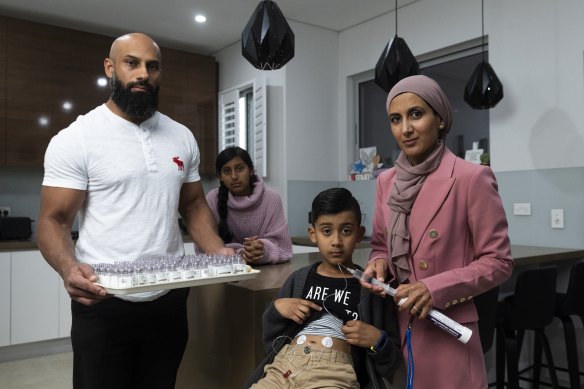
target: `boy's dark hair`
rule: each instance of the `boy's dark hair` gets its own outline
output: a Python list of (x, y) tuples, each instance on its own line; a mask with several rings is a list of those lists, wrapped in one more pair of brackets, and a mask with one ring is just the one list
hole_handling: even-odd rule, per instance
[(350, 191), (344, 188), (330, 188), (319, 193), (314, 199), (312, 203), (311, 216), (311, 222), (313, 226), (318, 218), (322, 215), (326, 215), (337, 214), (346, 211), (351, 211), (355, 214), (359, 227), (361, 224), (361, 209), (358, 200), (354, 197)]
[[(227, 216), (228, 212), (227, 203), (229, 190), (221, 181), (218, 191), (217, 209), (219, 216), (218, 231), (219, 235), (225, 244), (229, 243), (233, 240), (233, 236), (227, 224)], [(254, 165), (248, 152), (240, 147), (234, 146), (230, 146), (221, 151), (216, 158), (216, 173), (218, 177), (220, 177), (223, 166), (235, 157), (240, 157), (250, 170), (254, 171)], [(257, 177), (254, 173), (250, 178), (249, 186), (253, 191), (253, 184), (257, 181)]]

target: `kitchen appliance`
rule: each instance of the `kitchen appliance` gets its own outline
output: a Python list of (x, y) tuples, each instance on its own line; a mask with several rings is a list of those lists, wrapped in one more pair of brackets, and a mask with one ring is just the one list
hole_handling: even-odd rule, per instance
[(30, 238), (32, 234), (32, 220), (28, 217), (12, 217), (0, 217), (0, 240), (26, 240)]

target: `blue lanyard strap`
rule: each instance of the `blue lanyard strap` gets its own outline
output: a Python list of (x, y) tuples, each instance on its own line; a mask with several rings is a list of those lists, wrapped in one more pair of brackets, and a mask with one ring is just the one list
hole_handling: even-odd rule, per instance
[(412, 324), (413, 316), (411, 316), (409, 320), (408, 326), (406, 330), (406, 342), (408, 354), (408, 358), (407, 381), (406, 389), (413, 389), (414, 365), (412, 350), (411, 338), (412, 334)]

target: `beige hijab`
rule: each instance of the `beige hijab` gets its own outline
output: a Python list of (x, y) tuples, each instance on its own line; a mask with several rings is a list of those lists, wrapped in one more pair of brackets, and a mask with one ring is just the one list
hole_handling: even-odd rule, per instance
[[(400, 283), (406, 282), (411, 272), (408, 256), (410, 249), (410, 236), (408, 226), (410, 212), (428, 174), (434, 171), (440, 164), (445, 147), (443, 141), (439, 140), (437, 146), (425, 161), (415, 166), (411, 165), (403, 152), (401, 152), (395, 163), (396, 177), (388, 202), (389, 207), (392, 211), (390, 222), (390, 233), (387, 244), (391, 261), (394, 265), (397, 277)], [(444, 122), (444, 129), (440, 136), (442, 140), (452, 125), (452, 111), (448, 100), (438, 84), (427, 76), (417, 75), (403, 79), (396, 84), (389, 93), (386, 105), (387, 110), (393, 98), (402, 93), (411, 92), (421, 97), (433, 108)]]

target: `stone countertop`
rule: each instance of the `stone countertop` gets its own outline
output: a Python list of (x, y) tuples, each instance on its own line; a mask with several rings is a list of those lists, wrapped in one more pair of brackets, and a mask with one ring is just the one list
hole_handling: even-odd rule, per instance
[(39, 250), (35, 240), (6, 240), (4, 241), (0, 241), (0, 252), (22, 251), (33, 250)]
[[(39, 250), (38, 246), (35, 240), (30, 239), (28, 240), (0, 240), (0, 253), (3, 252), (22, 251)], [(192, 238), (188, 235), (183, 235), (183, 239), (184, 243), (191, 243), (193, 242)]]
[[(293, 245), (316, 247), (318, 246), (310, 240), (307, 236), (292, 236), (291, 239)], [(370, 239), (371, 238), (367, 237), (361, 242), (357, 243), (356, 249), (357, 248), (370, 248)]]
[[(249, 280), (239, 281), (230, 285), (247, 289), (253, 291), (280, 288), (291, 273), (296, 270), (302, 267), (322, 260), (318, 252), (312, 253), (299, 253), (294, 255), (291, 261), (279, 264), (271, 265), (261, 265), (254, 268), (262, 271), (256, 278)], [(512, 245), (511, 249), (515, 262), (516, 268), (531, 265), (550, 264), (584, 259), (584, 249), (576, 249), (530, 246)], [(353, 258), (353, 262), (365, 267), (369, 258), (370, 248), (357, 248), (354, 253)], [(304, 242), (307, 238), (298, 240), (293, 237), (292, 242)]]

